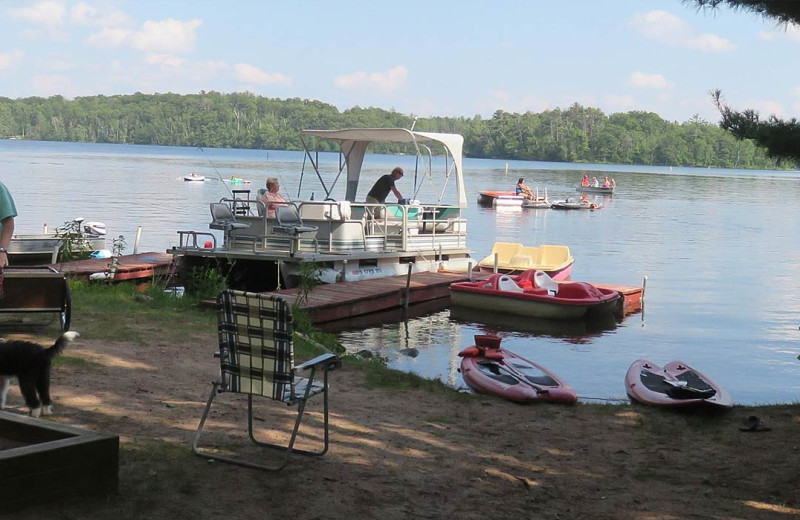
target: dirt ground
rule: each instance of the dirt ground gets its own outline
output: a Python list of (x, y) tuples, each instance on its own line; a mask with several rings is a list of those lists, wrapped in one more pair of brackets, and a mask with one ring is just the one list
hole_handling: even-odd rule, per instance
[[(689, 413), (629, 405), (522, 406), (491, 397), (416, 390), (365, 389), (363, 369), (347, 365), (331, 373), (331, 449), (323, 458), (295, 457), (283, 472), (269, 473), (206, 460), (191, 453), (190, 444), (217, 368), (212, 356), (217, 338), (212, 334), (200, 334), (181, 343), (165, 342), (159, 330), (142, 325), (143, 342), (102, 342), (80, 337), (64, 354), (72, 359), (53, 371), (54, 420), (121, 436), (119, 493), (111, 497), (33, 505), (12, 515), (16, 519), (117, 519), (289, 518), (308, 519), (379, 518), (383, 520), (420, 518), (565, 519), (768, 519), (800, 518), (800, 405), (734, 409), (723, 414)], [(227, 394), (220, 397), (209, 420), (209, 442), (222, 447), (232, 443), (254, 460), (275, 455), (273, 451), (250, 447), (246, 442), (243, 401)], [(272, 407), (279, 415), (259, 409), (256, 422), (261, 434), (274, 436), (273, 425), (286, 426), (286, 406)], [(738, 428), (749, 415), (757, 415), (772, 431), (744, 434)], [(309, 409), (310, 441), (318, 440), (321, 399)], [(12, 412), (24, 412), (16, 386), (8, 398)]]

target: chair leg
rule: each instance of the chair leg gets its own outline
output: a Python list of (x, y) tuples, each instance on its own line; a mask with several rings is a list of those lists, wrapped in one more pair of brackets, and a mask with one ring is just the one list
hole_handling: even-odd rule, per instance
[[(282, 469), (288, 461), (288, 457), (283, 463), (278, 466), (273, 466), (255, 463), (244, 460), (220, 455), (206, 451), (199, 447), (199, 442), (205, 422), (210, 411), (213, 400), (219, 393), (220, 382), (213, 382), (212, 390), (203, 413), (192, 444), (192, 451), (199, 456), (209, 459), (217, 460), (245, 467), (262, 470), (271, 470), (276, 471)], [(251, 399), (253, 396), (247, 396)]]
[(328, 394), (328, 369), (323, 369), (323, 442), (323, 446), (321, 450), (317, 451), (298, 449), (294, 448), (294, 444), (296, 439), (305, 410), (305, 406), (308, 400), (316, 369), (312, 368), (309, 376), (305, 394), (298, 404), (298, 408), (296, 417), (291, 436), (288, 445), (276, 444), (257, 440), (254, 435), (252, 425), (252, 398), (250, 397), (248, 401), (248, 431), (251, 439), (256, 445), (285, 451), (287, 463), (289, 456), (293, 453), (311, 456), (322, 456), (328, 451), (329, 445), (329, 417)]

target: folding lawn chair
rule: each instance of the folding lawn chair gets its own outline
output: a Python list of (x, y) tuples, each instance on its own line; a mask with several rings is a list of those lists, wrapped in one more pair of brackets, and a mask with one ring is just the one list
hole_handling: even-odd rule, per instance
[[(323, 354), (299, 365), (294, 366), (292, 317), (290, 307), (285, 299), (275, 295), (225, 290), (217, 298), (219, 347), (220, 378), (212, 383), (212, 389), (192, 444), (193, 451), (200, 456), (258, 469), (279, 470), (286, 466), (292, 453), (321, 456), (327, 452), (329, 443), (328, 371), (339, 359), (333, 354)], [(199, 447), (200, 438), (214, 398), (224, 392), (246, 394), (248, 402), (248, 433), (251, 440), (259, 446), (284, 450), (284, 457), (275, 465), (251, 462), (240, 458), (226, 457)], [(290, 405), (299, 405), (288, 445), (270, 443), (256, 439), (253, 430), (253, 396), (261, 396)], [(324, 399), (323, 414), (323, 448), (319, 451), (295, 449), (294, 445), (308, 399), (321, 393)], [(298, 377), (298, 372), (309, 370), (308, 377)], [(322, 371), (322, 381), (315, 380), (318, 369)]]

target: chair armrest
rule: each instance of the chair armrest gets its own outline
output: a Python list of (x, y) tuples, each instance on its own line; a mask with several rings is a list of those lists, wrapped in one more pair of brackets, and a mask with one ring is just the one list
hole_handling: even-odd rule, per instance
[(326, 353), (311, 359), (299, 365), (294, 366), (295, 370), (305, 370), (321, 365), (333, 365), (338, 361), (338, 357), (334, 354)]

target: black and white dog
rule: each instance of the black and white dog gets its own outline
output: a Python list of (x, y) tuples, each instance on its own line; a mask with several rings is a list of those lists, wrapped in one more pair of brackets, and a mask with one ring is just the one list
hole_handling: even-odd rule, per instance
[(49, 389), (52, 358), (59, 356), (68, 343), (80, 335), (76, 332), (69, 331), (62, 334), (52, 346), (47, 348), (33, 342), (21, 340), (15, 340), (0, 342), (0, 410), (5, 408), (7, 395), (12, 377), (17, 377), (20, 389), (31, 416), (36, 417), (52, 414), (52, 409)]

